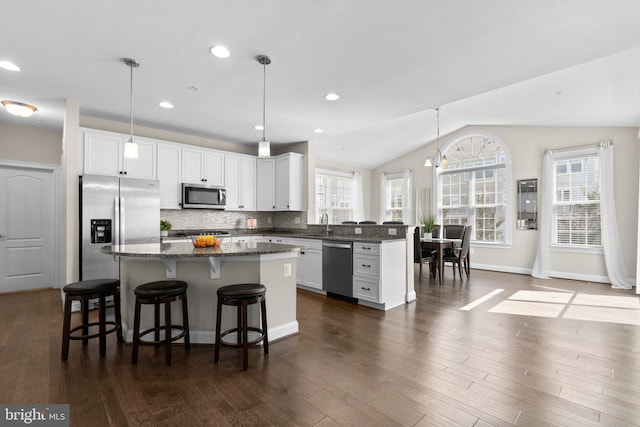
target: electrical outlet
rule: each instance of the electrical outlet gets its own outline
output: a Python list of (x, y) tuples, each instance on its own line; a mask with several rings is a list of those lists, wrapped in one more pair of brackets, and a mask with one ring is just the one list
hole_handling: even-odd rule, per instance
[(294, 224), (300, 224), (301, 222), (301, 218), (299, 217), (295, 217), (294, 220)]
[(285, 265), (284, 263), (284, 277), (290, 277), (292, 274), (291, 264), (290, 263), (286, 263)]
[(474, 248), (469, 248), (469, 251), (472, 256), (474, 253)]
[(397, 230), (394, 228), (389, 228), (388, 230), (388, 234), (391, 235), (397, 235)]
[(362, 234), (362, 229), (358, 227), (357, 226), (354, 230), (354, 233), (357, 234)]
[(267, 223), (270, 224), (272, 223), (272, 219), (271, 217), (267, 217)]

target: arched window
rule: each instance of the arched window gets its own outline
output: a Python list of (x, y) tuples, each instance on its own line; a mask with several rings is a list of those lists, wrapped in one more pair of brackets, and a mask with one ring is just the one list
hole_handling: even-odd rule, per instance
[(510, 244), (509, 228), (509, 185), (510, 181), (509, 156), (502, 142), (492, 136), (481, 134), (474, 134), (459, 137), (446, 146), (443, 151), (448, 161), (447, 168), (436, 168), (436, 178), (438, 218), (445, 224), (473, 225), (472, 241), (493, 244)]

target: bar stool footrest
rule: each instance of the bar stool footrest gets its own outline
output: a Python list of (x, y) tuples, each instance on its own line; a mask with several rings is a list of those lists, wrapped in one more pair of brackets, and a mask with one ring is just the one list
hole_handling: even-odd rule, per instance
[[(166, 343), (165, 339), (155, 340), (143, 340), (142, 337), (146, 335), (157, 331), (155, 328), (150, 328), (139, 333), (139, 338), (138, 343), (141, 345), (157, 345)], [(185, 337), (187, 332), (183, 326), (179, 325), (172, 325), (170, 330), (178, 330), (182, 331), (178, 335), (170, 337), (172, 342), (173, 342)], [(161, 326), (158, 330), (164, 330), (166, 334), (166, 326)]]
[[(224, 337), (229, 334), (235, 332), (239, 334), (242, 332), (241, 328), (232, 328), (220, 333), (220, 344), (223, 346), (235, 348), (240, 348), (243, 346), (243, 342), (237, 343), (231, 343), (223, 340)], [(266, 335), (262, 329), (255, 327), (248, 327), (247, 330), (257, 332), (261, 335), (251, 340), (247, 341), (247, 345), (252, 345), (256, 344), (264, 339)]]
[[(99, 332), (93, 334), (81, 335), (73, 335), (73, 333), (84, 328), (84, 325), (80, 325), (73, 328), (69, 331), (69, 335), (68, 340), (81, 340), (95, 338), (100, 336)], [(106, 321), (105, 324), (106, 325), (114, 326), (113, 327), (105, 331), (105, 335), (115, 332), (119, 329), (118, 324), (114, 321)], [(86, 325), (87, 328), (98, 326), (101, 324), (98, 322), (92, 322)]]

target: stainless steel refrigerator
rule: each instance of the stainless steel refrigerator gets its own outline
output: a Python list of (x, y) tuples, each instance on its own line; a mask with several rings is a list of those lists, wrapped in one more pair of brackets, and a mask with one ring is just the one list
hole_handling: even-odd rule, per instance
[(100, 252), (102, 246), (142, 243), (160, 243), (160, 199), (159, 181), (94, 175), (82, 175), (80, 179), (80, 242), (81, 246), (80, 263), (80, 280), (104, 278), (119, 278), (119, 263), (114, 257)]

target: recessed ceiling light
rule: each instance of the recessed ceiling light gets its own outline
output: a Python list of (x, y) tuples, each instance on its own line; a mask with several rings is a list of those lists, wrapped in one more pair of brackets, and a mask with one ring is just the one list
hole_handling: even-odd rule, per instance
[(230, 51), (225, 47), (221, 45), (217, 45), (212, 47), (211, 47), (210, 51), (212, 55), (213, 55), (219, 58), (228, 58), (230, 55)]
[(20, 67), (9, 61), (0, 61), (0, 68), (11, 71), (21, 71)]
[(9, 113), (21, 117), (28, 117), (32, 115), (37, 109), (36, 107), (31, 105), (13, 101), (5, 101), (7, 100), (1, 102)]
[(174, 105), (171, 103), (167, 101), (162, 101), (158, 103), (159, 106), (166, 109), (170, 109), (174, 108)]
[(264, 129), (263, 125), (255, 125), (254, 128), (256, 130), (262, 130)]
[(324, 131), (324, 130), (320, 128), (316, 128), (315, 130), (314, 128), (314, 132), (320, 134), (318, 133), (323, 133)]
[(329, 101), (334, 101), (339, 99), (340, 97), (338, 94), (334, 93), (329, 93), (325, 95), (325, 99)]

